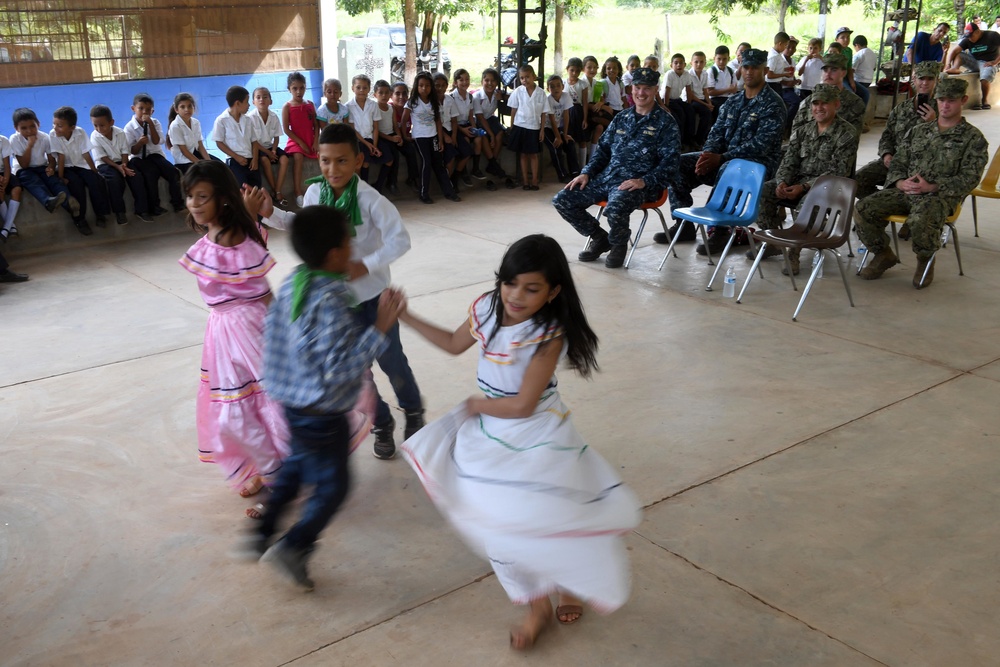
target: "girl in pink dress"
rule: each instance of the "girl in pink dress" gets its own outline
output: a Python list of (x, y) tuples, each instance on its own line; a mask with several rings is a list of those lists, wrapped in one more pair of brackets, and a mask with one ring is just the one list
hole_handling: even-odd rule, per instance
[[(268, 398), (261, 387), (264, 319), (272, 295), (265, 275), (275, 266), (258, 225), (247, 210), (232, 172), (221, 162), (203, 161), (193, 164), (184, 177), (189, 226), (205, 233), (178, 262), (196, 276), (202, 297), (211, 308), (205, 334), (196, 412), (200, 460), (220, 466), (230, 486), (245, 498), (259, 492), (289, 454), (289, 432), (281, 406)], [(246, 515), (258, 519), (252, 507)]]
[(305, 188), (302, 177), (304, 158), (318, 159), (317, 151), (319, 130), (315, 107), (312, 102), (304, 99), (306, 88), (306, 78), (299, 72), (294, 72), (288, 76), (287, 82), (291, 100), (283, 105), (282, 118), (283, 129), (288, 138), (285, 152), (293, 157), (293, 177), (297, 206), (302, 207)]

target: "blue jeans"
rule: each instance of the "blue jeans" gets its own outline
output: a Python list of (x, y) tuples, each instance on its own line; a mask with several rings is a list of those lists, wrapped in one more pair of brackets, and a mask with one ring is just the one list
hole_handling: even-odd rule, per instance
[(856, 81), (856, 93), (862, 100), (867, 107), (870, 97), (870, 83), (864, 83)]
[(290, 429), (292, 454), (283, 464), (271, 489), (271, 494), (258, 529), (259, 534), (268, 541), (276, 531), (276, 525), (288, 504), (295, 500), (302, 485), (314, 485), (313, 493), (305, 503), (300, 520), (291, 527), (283, 538), (289, 547), (306, 552), (311, 551), (320, 533), (328, 524), (347, 496), (350, 480), (348, 461), (350, 438), (348, 420), (344, 414), (312, 414), (286, 406), (285, 411)]
[[(69, 198), (70, 192), (66, 185), (56, 176), (48, 176), (45, 172), (45, 166), (23, 168), (18, 171), (17, 175), (22, 187), (44, 204), (51, 197), (55, 196), (60, 192), (64, 192)], [(67, 200), (63, 205), (66, 210), (70, 211)]]
[[(408, 412), (422, 410), (422, 404), (419, 389), (402, 348), (399, 333), (399, 325), (395, 324), (386, 334), (389, 342), (388, 347), (377, 359), (378, 365), (388, 377), (396, 395), (400, 408)], [(373, 325), (376, 321), (379, 296), (361, 303), (357, 311), (361, 324), (365, 327)], [(389, 407), (376, 391), (377, 404), (376, 408), (375, 425), (381, 427), (386, 426), (392, 418)]]

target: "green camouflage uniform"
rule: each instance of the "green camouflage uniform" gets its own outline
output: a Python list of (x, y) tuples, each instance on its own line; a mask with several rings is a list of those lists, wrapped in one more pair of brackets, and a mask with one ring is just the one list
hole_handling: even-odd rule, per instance
[[(878, 186), (884, 185), (889, 169), (884, 163), (885, 154), (895, 155), (899, 149), (901, 143), (912, 128), (922, 122), (927, 122), (917, 113), (915, 100), (906, 100), (892, 109), (887, 120), (886, 125), (879, 142), (878, 151), (879, 158), (869, 163), (857, 171), (855, 179), (858, 183), (857, 198), (861, 199), (875, 193)], [(929, 104), (937, 111), (937, 100), (930, 100)]]
[[(841, 106), (837, 113), (838, 118), (845, 120), (853, 126), (859, 138), (862, 132), (862, 127), (866, 110), (866, 105), (855, 93), (845, 86), (840, 91), (840, 98)], [(812, 120), (811, 110), (812, 96), (803, 100), (793, 122), (792, 131)]]
[(858, 145), (858, 133), (851, 124), (837, 116), (831, 126), (824, 132), (820, 133), (816, 121), (812, 120), (794, 130), (784, 156), (774, 179), (764, 182), (758, 224), (761, 229), (781, 228), (785, 218), (779, 213), (782, 207), (795, 203), (794, 215), (798, 213), (798, 201), (779, 200), (775, 193), (777, 185), (783, 182), (788, 185), (808, 184), (811, 188), (818, 176), (829, 175), (849, 177), (855, 163)]
[[(891, 161), (886, 180), (886, 188), (858, 202), (858, 235), (870, 252), (879, 253), (891, 244), (885, 230), (890, 215), (906, 215), (911, 232), (913, 250), (918, 257), (928, 259), (940, 246), (940, 239), (945, 220), (979, 182), (988, 159), (988, 144), (982, 133), (964, 119), (954, 127), (939, 131), (938, 123), (921, 123), (914, 126)], [(937, 192), (918, 195), (909, 195), (894, 187), (897, 181), (918, 175), (940, 188)]]

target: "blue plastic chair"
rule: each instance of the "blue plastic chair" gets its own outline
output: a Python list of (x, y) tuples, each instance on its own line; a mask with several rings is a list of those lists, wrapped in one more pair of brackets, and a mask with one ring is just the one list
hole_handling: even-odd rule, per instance
[[(711, 253), (708, 248), (707, 226), (719, 226), (745, 229), (757, 219), (760, 203), (760, 197), (765, 175), (765, 166), (745, 159), (733, 159), (725, 164), (723, 169), (706, 205), (701, 207), (687, 207), (675, 209), (672, 213), (673, 217), (680, 219), (681, 223), (671, 242), (659, 266), (661, 270), (671, 254), (684, 226), (689, 222), (700, 226), (702, 239), (708, 253), (708, 262), (710, 266), (714, 264)], [(732, 233), (705, 290), (710, 291), (735, 238)], [(747, 231), (751, 246), (755, 250), (752, 235)]]

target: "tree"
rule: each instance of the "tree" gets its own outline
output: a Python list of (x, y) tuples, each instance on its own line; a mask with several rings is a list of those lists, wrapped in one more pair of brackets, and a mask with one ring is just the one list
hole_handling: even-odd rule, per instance
[(584, 15), (589, 11), (592, 5), (591, 0), (557, 0), (554, 4), (554, 13), (553, 48), (554, 54), (553, 71), (559, 73), (562, 69), (563, 43), (563, 29), (565, 20)]

